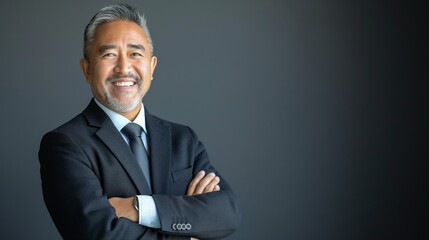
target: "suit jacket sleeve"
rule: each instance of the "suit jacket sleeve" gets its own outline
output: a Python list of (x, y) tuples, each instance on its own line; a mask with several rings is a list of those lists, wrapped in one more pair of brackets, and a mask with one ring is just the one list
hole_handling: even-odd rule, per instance
[(81, 145), (61, 132), (50, 132), (44, 136), (42, 140), (39, 155), (41, 167), (41, 173), (43, 193), (44, 199), (51, 216), (60, 233), (64, 239), (189, 239), (189, 237), (177, 236), (161, 233), (160, 231), (144, 227), (124, 218), (117, 218), (114, 210), (108, 202), (108, 199), (101, 186), (99, 178), (94, 170), (93, 166)]
[[(213, 172), (220, 177), (220, 191), (192, 196), (185, 196), (184, 194), (174, 195), (153, 195), (157, 208), (161, 224), (161, 231), (168, 234), (185, 234), (188, 236), (193, 236), (200, 239), (220, 239), (232, 233), (237, 229), (241, 219), (241, 215), (238, 205), (238, 201), (227, 182), (210, 163), (207, 153), (203, 145), (198, 139), (196, 134), (188, 127), (188, 133), (192, 136), (185, 139), (190, 139), (188, 144), (193, 151), (191, 151), (191, 156), (184, 157), (184, 159), (190, 159), (191, 166), (188, 170), (192, 169), (192, 174), (187, 178), (183, 171), (175, 177), (180, 181), (190, 182), (195, 174), (202, 170), (206, 171), (206, 173)], [(177, 223), (187, 223), (191, 224), (192, 228), (186, 231), (174, 229)], [(180, 143), (186, 142), (186, 140), (181, 139)]]

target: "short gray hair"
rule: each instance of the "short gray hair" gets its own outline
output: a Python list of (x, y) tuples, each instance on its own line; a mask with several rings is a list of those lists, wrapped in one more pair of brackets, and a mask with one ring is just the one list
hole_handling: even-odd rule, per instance
[(99, 26), (105, 23), (121, 20), (131, 21), (137, 24), (141, 27), (145, 34), (149, 43), (150, 51), (153, 56), (153, 45), (152, 41), (147, 25), (146, 20), (143, 15), (139, 13), (137, 9), (127, 4), (117, 4), (115, 5), (108, 6), (99, 10), (99, 12), (94, 15), (88, 24), (85, 29), (84, 36), (84, 40), (83, 53), (85, 58), (88, 59), (88, 49), (91, 45), (96, 31)]

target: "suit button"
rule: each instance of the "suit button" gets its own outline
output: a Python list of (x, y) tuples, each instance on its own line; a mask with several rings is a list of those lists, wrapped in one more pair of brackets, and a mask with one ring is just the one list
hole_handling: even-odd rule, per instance
[(187, 223), (185, 226), (186, 231), (187, 230), (191, 230), (192, 226), (190, 223)]
[(179, 230), (184, 230), (184, 224), (182, 223), (178, 223), (180, 224), (177, 224), (176, 228)]

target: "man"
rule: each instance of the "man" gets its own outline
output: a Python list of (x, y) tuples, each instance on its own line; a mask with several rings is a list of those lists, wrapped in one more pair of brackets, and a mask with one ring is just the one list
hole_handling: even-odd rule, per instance
[(238, 227), (240, 216), (237, 200), (228, 184), (210, 163), (206, 151), (194, 132), (188, 127), (162, 120), (150, 114), (143, 106), (142, 99), (150, 86), (157, 60), (153, 53), (152, 41), (144, 19), (137, 10), (127, 5), (119, 4), (101, 9), (90, 21), (85, 30), (84, 39), (84, 56), (80, 64), (87, 81), (91, 88), (94, 98), (83, 112), (67, 123), (48, 133), (42, 139), (39, 154), (44, 199), (53, 221), (64, 239), (190, 239), (194, 237), (200, 239), (220, 239), (230, 234)]

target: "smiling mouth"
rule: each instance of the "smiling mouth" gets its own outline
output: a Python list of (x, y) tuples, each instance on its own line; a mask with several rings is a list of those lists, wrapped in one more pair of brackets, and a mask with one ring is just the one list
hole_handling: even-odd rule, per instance
[(136, 83), (132, 81), (117, 81), (119, 82), (115, 82), (111, 83), (115, 86), (122, 87), (129, 87), (135, 85)]

